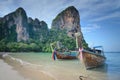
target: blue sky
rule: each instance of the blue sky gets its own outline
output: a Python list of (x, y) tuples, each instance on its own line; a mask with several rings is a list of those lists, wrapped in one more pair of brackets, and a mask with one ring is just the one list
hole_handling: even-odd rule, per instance
[(120, 14), (120, 0), (0, 0), (0, 17), (2, 17), (7, 14), (15, 10), (19, 7), (23, 7), (25, 9), (28, 16), (34, 18), (32, 19), (37, 18), (40, 20), (43, 20), (47, 22), (47, 23), (50, 28), (52, 20), (54, 19), (56, 15), (69, 6), (75, 6), (78, 10), (80, 14), (80, 22), (82, 31), (85, 39), (88, 43), (90, 47), (97, 46), (95, 45), (100, 45), (104, 46), (105, 51), (120, 51)]

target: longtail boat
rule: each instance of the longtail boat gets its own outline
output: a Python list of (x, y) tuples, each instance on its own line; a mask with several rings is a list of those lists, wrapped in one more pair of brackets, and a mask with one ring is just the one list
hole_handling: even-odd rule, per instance
[(66, 54), (58, 52), (56, 52), (56, 55), (57, 59), (68, 59), (66, 60), (70, 59), (69, 60), (73, 59), (77, 59), (77, 57), (76, 53), (73, 53), (73, 54), (70, 52), (69, 52)]
[(79, 47), (79, 53), (80, 57), (79, 57), (81, 62), (85, 67), (87, 69), (93, 68), (103, 65), (106, 59), (105, 55), (104, 57), (103, 47), (101, 46), (92, 47), (94, 48), (90, 50), (81, 49), (83, 48), (82, 44), (82, 40), (81, 33), (77, 32), (79, 33), (76, 33), (76, 45), (78, 49)]
[[(59, 46), (57, 42), (55, 42), (50, 44), (51, 45), (52, 53), (53, 51), (52, 55), (52, 57), (55, 61), (55, 57), (56, 55), (57, 59), (66, 59), (67, 60), (78, 59), (77, 54), (78, 56), (78, 51), (60, 51), (54, 48), (53, 47), (53, 46), (60, 48), (60, 44)], [(56, 46), (56, 45), (57, 45), (58, 46)], [(55, 50), (53, 50), (53, 49), (54, 49)]]
[[(93, 51), (83, 50), (80, 52), (80, 60), (82, 64), (84, 64), (86, 69), (89, 69), (101, 66), (102, 65), (105, 63), (106, 57), (104, 56), (104, 52), (100, 50), (96, 50), (94, 49)], [(100, 46), (99, 45), (99, 47), (100, 47)]]

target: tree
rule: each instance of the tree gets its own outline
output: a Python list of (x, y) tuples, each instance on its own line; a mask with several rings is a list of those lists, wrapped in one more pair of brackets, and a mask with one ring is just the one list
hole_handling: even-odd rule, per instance
[(35, 51), (36, 52), (41, 51), (40, 47), (36, 44), (35, 43), (31, 43), (29, 46), (31, 51)]

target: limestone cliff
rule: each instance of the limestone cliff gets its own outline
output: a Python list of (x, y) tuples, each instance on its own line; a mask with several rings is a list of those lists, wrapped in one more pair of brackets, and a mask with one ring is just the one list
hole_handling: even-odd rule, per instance
[(52, 26), (52, 29), (57, 29), (57, 30), (61, 29), (65, 29), (68, 35), (69, 36), (73, 38), (77, 37), (76, 36), (76, 34), (74, 34), (79, 32), (80, 33), (78, 38), (80, 39), (78, 39), (79, 43), (78, 45), (80, 46), (78, 47), (82, 46), (82, 42), (83, 36), (81, 31), (80, 22), (80, 18), (78, 10), (73, 6), (71, 6), (67, 8), (57, 15), (55, 19), (53, 20), (52, 24), (51, 28)]
[(1, 26), (0, 27), (2, 31), (1, 30), (1, 35), (4, 36), (0, 38), (4, 38), (5, 37), (10, 39), (11, 38), (19, 42), (20, 41), (27, 41), (29, 38), (28, 28), (27, 19), (26, 13), (23, 8), (18, 8), (16, 11), (9, 14), (3, 17), (1, 21), (0, 20)]
[(32, 39), (36, 39), (42, 41), (44, 37), (46, 37), (48, 34), (48, 27), (46, 22), (42, 21), (39, 21), (36, 17), (34, 21), (32, 18), (28, 18), (29, 30), (30, 33), (29, 34)]
[(10, 41), (16, 41), (18, 42), (23, 41), (27, 41), (31, 38), (32, 39), (42, 40), (43, 38), (43, 37), (47, 36), (48, 32), (48, 28), (47, 24), (43, 21), (40, 21), (36, 18), (34, 21), (32, 18), (28, 18), (24, 9), (20, 7), (21, 8), (19, 8), (15, 11), (1, 18), (0, 19), (0, 40), (5, 39), (9, 40)]
[(55, 19), (53, 20), (51, 28), (52, 27), (54, 29), (63, 29), (67, 30), (69, 36), (71, 37), (75, 37), (75, 34), (73, 33), (80, 32), (81, 34), (80, 23), (80, 18), (79, 13), (75, 7), (73, 6), (71, 6), (67, 8), (57, 15)]

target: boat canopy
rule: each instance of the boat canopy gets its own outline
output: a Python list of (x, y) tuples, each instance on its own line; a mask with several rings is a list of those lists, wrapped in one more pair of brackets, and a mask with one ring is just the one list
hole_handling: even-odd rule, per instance
[(101, 55), (105, 56), (104, 55), (104, 51), (103, 46), (95, 46), (92, 48), (96, 49), (101, 50)]
[(102, 48), (104, 46), (95, 46), (92, 48)]

